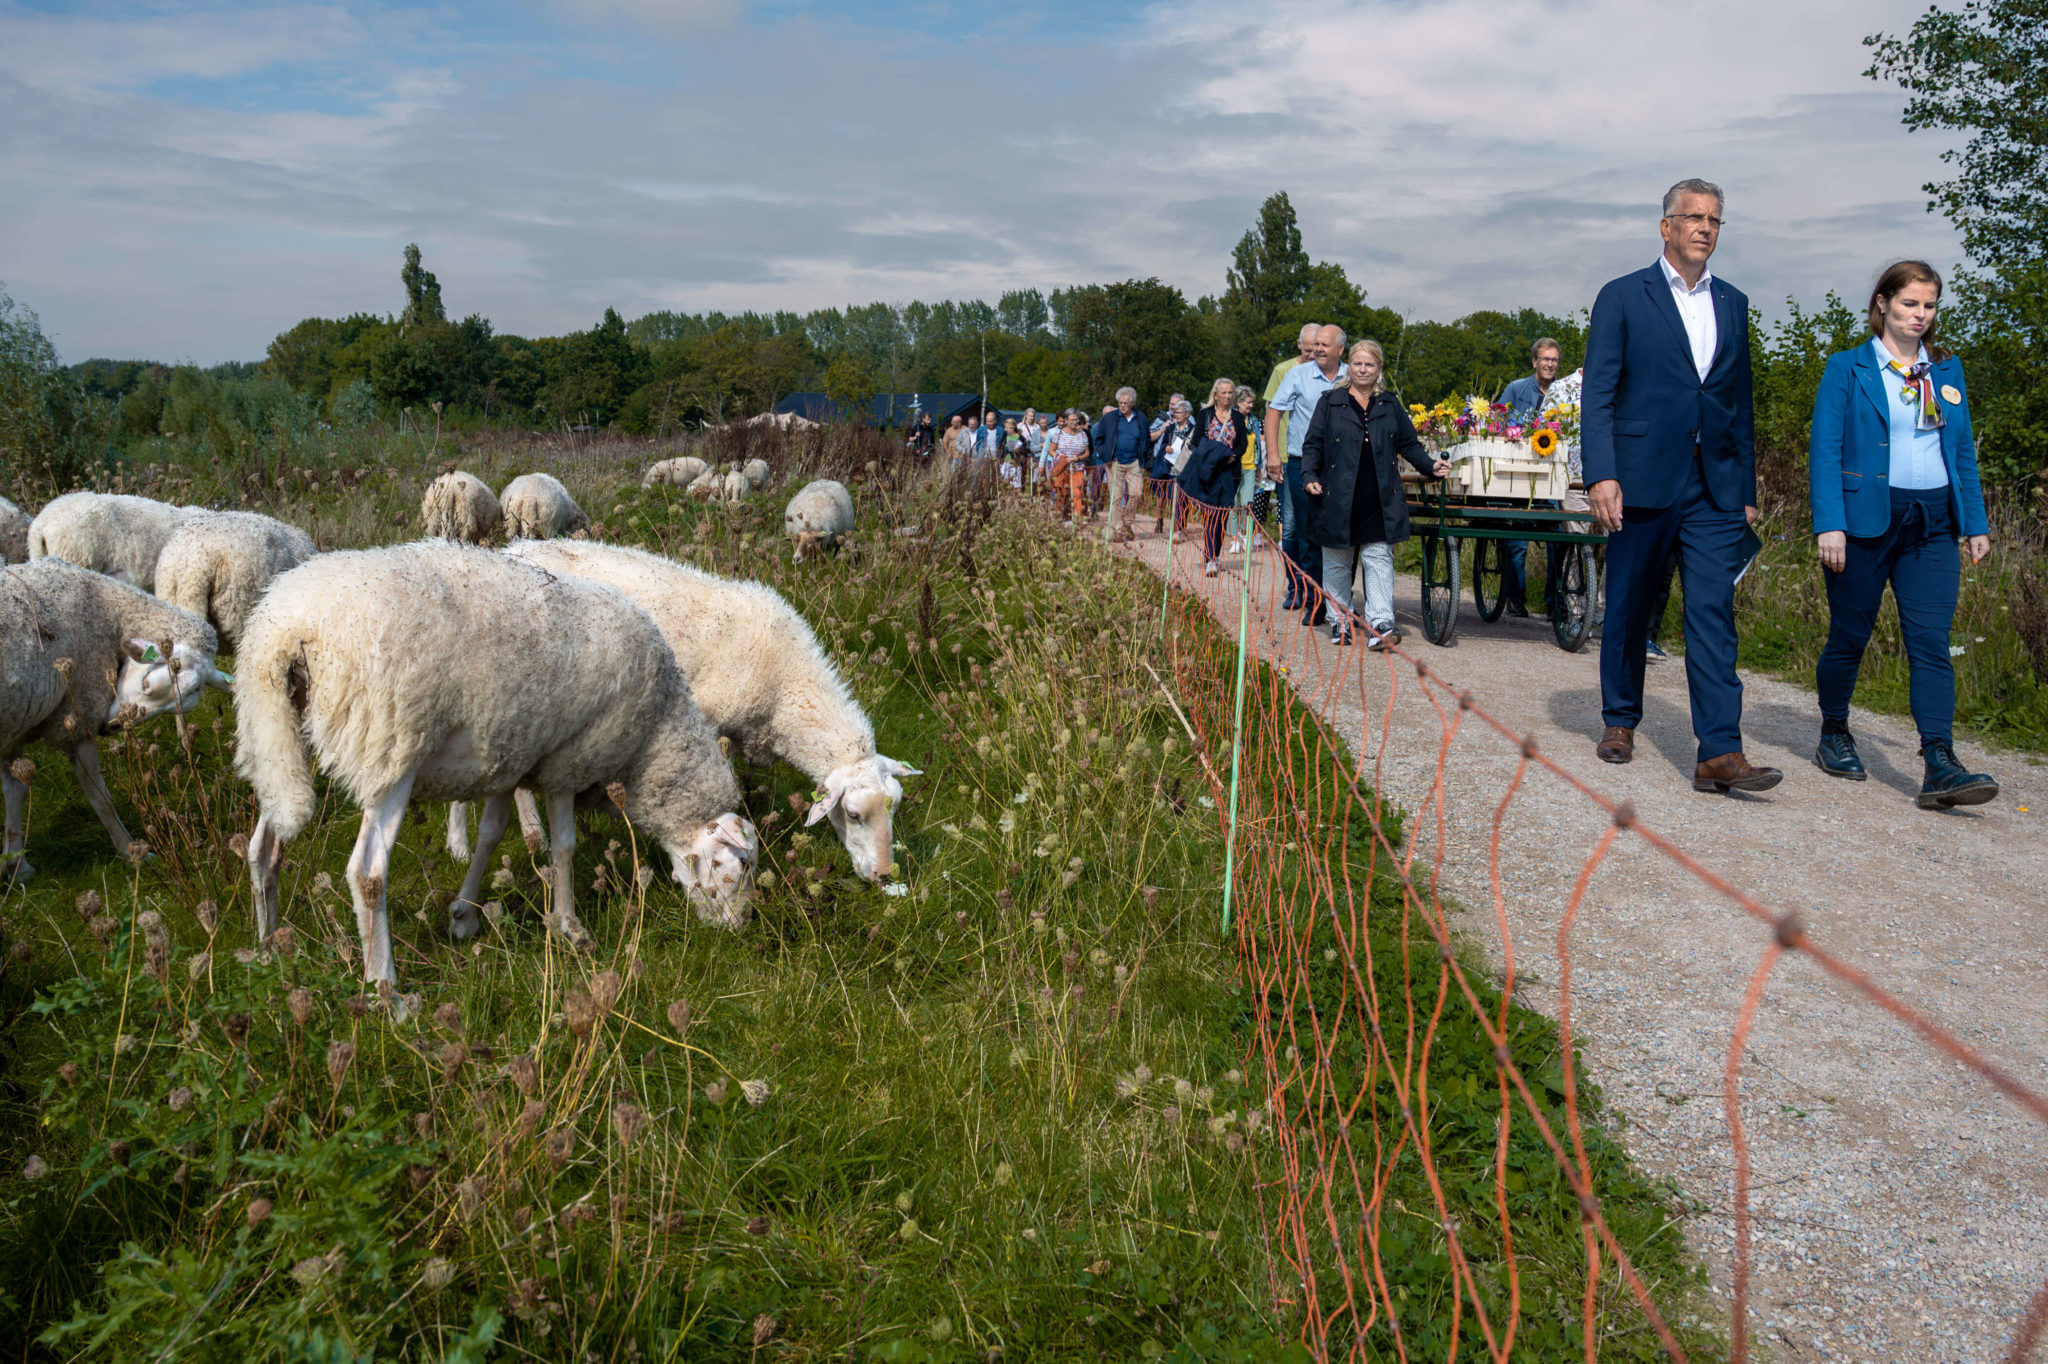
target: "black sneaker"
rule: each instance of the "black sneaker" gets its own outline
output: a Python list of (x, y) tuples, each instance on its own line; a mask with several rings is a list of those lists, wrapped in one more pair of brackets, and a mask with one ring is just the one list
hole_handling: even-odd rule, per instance
[(1353, 643), (1351, 627), (1347, 621), (1340, 621), (1331, 624), (1331, 644), (1339, 646), (1349, 646)]
[(1925, 778), (1916, 802), (1921, 809), (1938, 809), (1987, 803), (1998, 795), (1999, 787), (1995, 779), (1986, 774), (1970, 773), (1958, 762), (1951, 742), (1938, 740), (1925, 744), (1920, 751), (1925, 764)]
[(1529, 612), (1525, 602), (1511, 600), (1505, 603), (1504, 611), (1507, 616), (1517, 618), (1529, 618)]
[(1306, 627), (1314, 628), (1325, 624), (1328, 618), (1325, 604), (1319, 599), (1305, 610), (1301, 618), (1301, 624)]
[(1824, 772), (1832, 776), (1857, 781), (1867, 780), (1867, 773), (1858, 754), (1852, 735), (1845, 729), (1838, 732), (1822, 732), (1814, 757), (1815, 764)]

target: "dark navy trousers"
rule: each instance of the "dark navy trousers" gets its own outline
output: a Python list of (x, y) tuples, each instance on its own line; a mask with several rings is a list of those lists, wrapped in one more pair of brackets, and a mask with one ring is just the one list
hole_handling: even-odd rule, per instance
[(1283, 484), (1280, 490), (1282, 515), (1282, 552), (1295, 571), (1288, 575), (1286, 601), (1289, 606), (1305, 606), (1312, 594), (1321, 584), (1321, 549), (1307, 540), (1306, 523), (1311, 514), (1305, 491), (1301, 457), (1293, 455), (1285, 461)]
[(1956, 691), (1949, 644), (1958, 599), (1961, 561), (1948, 487), (1920, 490), (1891, 489), (1892, 519), (1884, 535), (1872, 538), (1848, 537), (1843, 571), (1823, 573), (1830, 609), (1830, 630), (1817, 665), (1817, 686), (1823, 719), (1846, 721), (1861, 661), (1889, 583), (1896, 603), (1909, 670), (1909, 702), (1922, 742), (1951, 741)]
[(1601, 677), (1604, 724), (1634, 729), (1640, 724), (1650, 617), (1657, 604), (1659, 570), (1675, 545), (1683, 594), (1685, 660), (1692, 718), (1700, 763), (1740, 750), (1741, 686), (1736, 670), (1737, 637), (1734, 616), (1734, 578), (1742, 567), (1741, 550), (1747, 523), (1743, 509), (1721, 510), (1707, 498), (1696, 456), (1675, 505), (1661, 509), (1624, 505), (1623, 525), (1606, 540), (1607, 601), (1601, 648)]

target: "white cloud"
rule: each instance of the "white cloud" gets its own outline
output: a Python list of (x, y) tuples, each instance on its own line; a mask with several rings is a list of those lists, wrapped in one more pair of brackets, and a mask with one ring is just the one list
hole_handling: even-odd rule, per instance
[(681, 39), (702, 37), (722, 32), (746, 10), (746, 0), (550, 0), (554, 8), (573, 20), (596, 23), (624, 22), (661, 38)]

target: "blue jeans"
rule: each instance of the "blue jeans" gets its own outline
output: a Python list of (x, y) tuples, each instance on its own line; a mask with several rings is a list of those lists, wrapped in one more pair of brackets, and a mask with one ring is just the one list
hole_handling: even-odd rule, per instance
[(1892, 489), (1892, 524), (1881, 537), (1849, 537), (1842, 572), (1823, 571), (1830, 609), (1830, 629), (1817, 666), (1817, 686), (1823, 719), (1845, 721), (1863, 655), (1889, 582), (1899, 615), (1904, 648), (1909, 661), (1909, 702), (1922, 743), (1952, 741), (1956, 686), (1948, 643), (1959, 594), (1960, 559), (1948, 488), (1920, 490)]
[(1280, 500), (1282, 531), (1282, 550), (1293, 571), (1288, 574), (1286, 609), (1305, 602), (1313, 586), (1320, 586), (1322, 577), (1322, 560), (1321, 549), (1307, 541), (1305, 527), (1309, 512), (1303, 485), (1302, 464), (1300, 457), (1289, 457), (1286, 462)]
[[(1527, 605), (1526, 561), (1530, 542), (1520, 541), (1507, 541), (1504, 568), (1503, 598), (1509, 603)], [(1534, 504), (1538, 509), (1556, 510), (1560, 504), (1553, 500), (1539, 500)], [(1543, 609), (1548, 610), (1547, 567), (1542, 600)], [(1555, 553), (1547, 549), (1546, 554)]]

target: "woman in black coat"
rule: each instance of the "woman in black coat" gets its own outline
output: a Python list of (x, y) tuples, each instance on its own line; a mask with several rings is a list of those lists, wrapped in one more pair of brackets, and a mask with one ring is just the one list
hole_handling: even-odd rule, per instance
[(1209, 576), (1217, 574), (1217, 559), (1222, 543), (1225, 523), (1236, 498), (1242, 459), (1252, 439), (1249, 421), (1234, 409), (1234, 382), (1219, 378), (1212, 387), (1209, 403), (1194, 416), (1194, 447), (1178, 475), (1179, 490), (1189, 499), (1201, 504), (1204, 526), (1204, 573)]
[(1318, 403), (1303, 441), (1302, 478), (1308, 500), (1307, 539), (1321, 547), (1325, 597), (1339, 609), (1331, 615), (1333, 644), (1350, 645), (1354, 571), (1363, 566), (1363, 618), (1373, 636), (1368, 648), (1400, 640), (1393, 612), (1393, 545), (1409, 537), (1409, 519), (1396, 456), (1404, 457), (1426, 478), (1444, 477), (1454, 470), (1450, 462), (1432, 457), (1423, 446), (1406, 411), (1393, 395), (1378, 390), (1385, 355), (1376, 340), (1358, 340), (1350, 350), (1348, 386), (1329, 390)]

